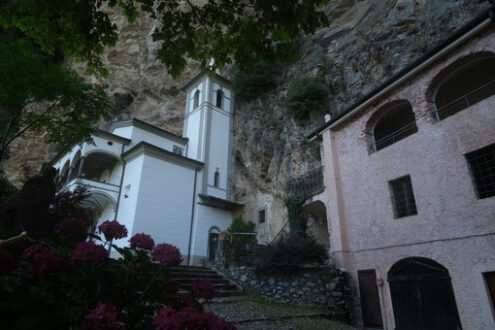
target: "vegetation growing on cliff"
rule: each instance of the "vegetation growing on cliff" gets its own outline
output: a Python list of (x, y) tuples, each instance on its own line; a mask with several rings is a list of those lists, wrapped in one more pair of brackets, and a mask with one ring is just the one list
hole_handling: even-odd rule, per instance
[(306, 75), (295, 78), (291, 82), (287, 91), (286, 104), (293, 114), (295, 118), (302, 120), (307, 118), (311, 112), (319, 110), (327, 101), (328, 90), (323, 81), (318, 77)]

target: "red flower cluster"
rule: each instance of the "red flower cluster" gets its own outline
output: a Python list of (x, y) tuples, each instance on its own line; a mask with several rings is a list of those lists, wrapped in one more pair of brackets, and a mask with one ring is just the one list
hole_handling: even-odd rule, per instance
[(55, 274), (55, 272), (63, 266), (66, 260), (61, 256), (59, 252), (53, 249), (38, 244), (26, 248), (23, 254), (24, 257), (31, 260), (30, 268), (33, 273), (40, 277), (43, 277)]
[(125, 329), (125, 323), (121, 321), (120, 311), (112, 304), (106, 304), (99, 302), (96, 307), (86, 316), (85, 321), (85, 325), (88, 329), (95, 330), (114, 330)]
[(212, 299), (215, 295), (215, 290), (211, 283), (209, 281), (205, 280), (203, 280), (193, 281), (191, 287), (193, 292), (198, 292), (203, 298), (208, 299)]
[(223, 319), (210, 312), (200, 314), (199, 311), (191, 307), (187, 307), (177, 312), (173, 307), (167, 307), (160, 310), (152, 323), (161, 329), (172, 330), (186, 329), (191, 330), (207, 329), (218, 330), (235, 330), (236, 328), (228, 323)]
[(87, 235), (87, 225), (85, 221), (81, 219), (77, 218), (65, 218), (59, 221), (55, 229), (55, 232), (60, 234), (68, 238), (79, 242), (85, 239)]
[(181, 255), (179, 249), (174, 246), (169, 244), (164, 243), (160, 244), (153, 248), (152, 253), (153, 258), (158, 261), (165, 266), (175, 266), (179, 265), (182, 261)]
[(0, 273), (6, 273), (10, 271), (14, 268), (14, 264), (15, 265), (13, 256), (6, 250), (2, 248), (0, 248)]
[(71, 262), (93, 262), (102, 260), (107, 257), (107, 251), (103, 245), (98, 245), (91, 241), (89, 242), (80, 242), (75, 248), (75, 249), (70, 252), (70, 258)]
[(152, 236), (142, 233), (138, 233), (133, 236), (129, 241), (130, 243), (130, 247), (133, 249), (141, 249), (151, 251), (155, 245), (154, 240), (150, 237)]
[(107, 241), (109, 241), (113, 239), (119, 239), (127, 237), (128, 232), (125, 226), (120, 224), (115, 220), (111, 221), (107, 220), (101, 224), (98, 228), (99, 232), (104, 234), (105, 237)]

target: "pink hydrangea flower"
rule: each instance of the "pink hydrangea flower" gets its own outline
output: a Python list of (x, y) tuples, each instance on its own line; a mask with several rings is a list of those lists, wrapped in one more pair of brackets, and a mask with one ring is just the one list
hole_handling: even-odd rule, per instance
[(165, 266), (175, 266), (179, 265), (182, 261), (181, 255), (179, 249), (174, 246), (169, 244), (164, 243), (160, 244), (153, 248), (152, 253), (153, 258)]
[(181, 326), (189, 330), (200, 330), (203, 324), (203, 320), (201, 317), (201, 315), (197, 309), (190, 307), (186, 307), (178, 312), (178, 317), (181, 321)]
[(65, 264), (65, 260), (56, 250), (47, 248), (43, 251), (34, 255), (31, 262), (31, 268), (32, 272), (41, 277), (52, 275), (61, 268)]
[(79, 242), (85, 239), (87, 235), (87, 223), (83, 219), (75, 218), (65, 218), (60, 220), (55, 228), (55, 232), (60, 234), (73, 240)]
[(85, 321), (85, 325), (88, 329), (95, 330), (116, 330), (125, 329), (125, 324), (126, 323), (122, 322), (120, 312), (117, 307), (111, 304), (106, 304), (99, 302), (96, 307), (86, 316)]
[(107, 241), (109, 241), (113, 239), (119, 239), (127, 237), (128, 232), (125, 226), (120, 224), (115, 220), (111, 221), (107, 220), (101, 224), (98, 228), (99, 232), (104, 234), (105, 237)]
[(203, 325), (205, 329), (218, 330), (237, 330), (235, 329), (237, 328), (230, 324), (222, 318), (218, 316), (211, 312), (207, 312), (202, 314)]
[(209, 281), (205, 280), (203, 280), (193, 281), (191, 287), (193, 292), (198, 292), (203, 298), (208, 299), (212, 299), (215, 295), (215, 290), (211, 283)]
[(153, 322), (154, 325), (161, 329), (172, 330), (180, 330), (182, 326), (182, 322), (179, 315), (176, 310), (171, 307), (166, 307), (161, 309), (160, 309), (158, 313)]
[(107, 251), (103, 245), (98, 245), (91, 241), (89, 242), (80, 242), (75, 248), (75, 249), (70, 252), (70, 258), (71, 262), (93, 262), (100, 261), (107, 258)]
[(23, 257), (29, 259), (41, 251), (42, 251), (47, 248), (40, 244), (34, 244), (36, 245), (32, 245), (25, 249), (23, 253)]
[(141, 249), (151, 251), (155, 245), (154, 240), (150, 237), (152, 236), (142, 233), (138, 233), (133, 236), (129, 241), (130, 243), (130, 247), (133, 249)]
[(13, 256), (6, 250), (2, 248), (0, 248), (0, 273), (5, 273), (9, 272), (14, 268), (15, 264)]

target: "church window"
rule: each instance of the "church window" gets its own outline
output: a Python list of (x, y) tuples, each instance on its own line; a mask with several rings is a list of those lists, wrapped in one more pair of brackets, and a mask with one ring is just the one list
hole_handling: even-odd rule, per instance
[(258, 223), (260, 224), (265, 223), (266, 219), (266, 211), (267, 210), (263, 209), (258, 212)]
[(214, 186), (217, 187), (219, 186), (219, 177), (220, 175), (218, 170), (217, 170), (214, 175)]
[(392, 202), (394, 210), (394, 217), (399, 218), (403, 217), (417, 214), (417, 210), (414, 196), (411, 181), (410, 176), (406, 176), (389, 182), (392, 195)]
[(370, 147), (372, 152), (378, 151), (403, 139), (417, 132), (417, 128), (414, 114), (410, 103), (406, 101), (393, 104), (388, 110), (387, 108), (385, 112), (379, 119), (374, 126), (372, 133), (373, 139)]
[(434, 101), (436, 109), (434, 113), (437, 119), (441, 120), (473, 105), (495, 94), (495, 56), (488, 56), (472, 60), (462, 66), (444, 79), (434, 93)]
[(495, 144), (491, 145), (467, 154), (466, 157), (469, 164), (477, 193), (479, 198), (481, 199), (495, 196)]
[(224, 93), (219, 89), (217, 90), (216, 99), (216, 107), (221, 108), (222, 108), (223, 99)]
[(198, 107), (199, 103), (199, 92), (200, 94), (199, 90), (196, 90), (195, 95), (194, 93), (193, 105), (193, 109), (196, 109)]
[(174, 145), (173, 148), (173, 153), (181, 156), (183, 155), (183, 148), (180, 147), (176, 145)]

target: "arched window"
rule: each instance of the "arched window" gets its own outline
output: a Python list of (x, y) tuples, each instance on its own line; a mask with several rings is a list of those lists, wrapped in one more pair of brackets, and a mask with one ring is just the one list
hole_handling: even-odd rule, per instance
[(220, 175), (218, 170), (217, 170), (214, 175), (214, 186), (217, 187), (219, 186), (219, 175)]
[(193, 109), (196, 109), (198, 107), (199, 103), (199, 92), (200, 94), (199, 90), (197, 90), (194, 95), (193, 105)]
[(436, 107), (435, 116), (439, 121), (458, 112), (495, 94), (495, 56), (486, 56), (469, 61), (444, 79), (439, 85), (435, 91), (433, 99)]
[(219, 89), (217, 90), (216, 99), (216, 107), (221, 108), (222, 108), (223, 99), (224, 93)]
[(371, 152), (375, 152), (388, 146), (417, 132), (417, 128), (414, 114), (410, 103), (406, 101), (402, 101), (385, 108), (385, 110), (379, 118), (373, 128), (372, 133), (373, 138), (371, 146)]
[(60, 182), (61, 185), (63, 185), (67, 183), (67, 181), (69, 173), (69, 161), (66, 161), (66, 162), (63, 167), (61, 171)]

